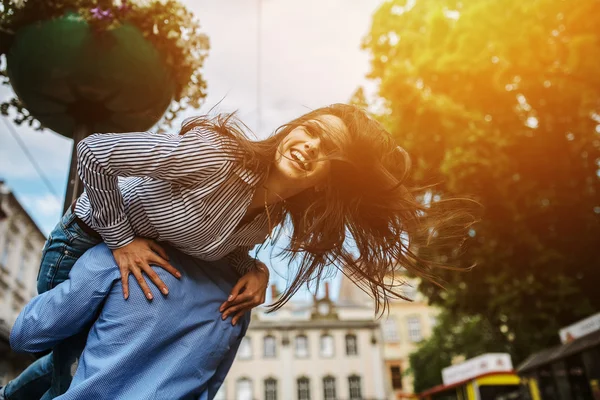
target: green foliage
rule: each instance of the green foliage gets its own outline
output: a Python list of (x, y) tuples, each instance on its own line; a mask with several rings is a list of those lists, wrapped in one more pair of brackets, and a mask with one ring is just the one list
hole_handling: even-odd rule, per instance
[[(125, 0), (62, 0), (58, 1), (36, 0), (0, 0), (0, 34), (3, 41), (0, 54), (8, 51), (11, 35), (17, 32), (19, 28), (36, 22), (64, 16), (68, 12), (75, 12), (97, 32), (113, 29), (127, 22), (137, 27), (147, 40), (151, 42), (161, 55), (176, 84), (175, 98), (163, 121), (167, 126), (183, 110), (190, 106), (196, 108), (200, 107), (201, 102), (206, 96), (206, 84), (200, 72), (209, 48), (208, 37), (201, 32), (199, 23), (192, 13), (176, 0), (158, 0), (129, 2)], [(8, 116), (8, 108), (14, 108), (17, 112), (16, 123), (29, 122), (30, 126), (36, 120), (27, 111), (24, 105), (17, 98), (1, 104), (2, 114)], [(9, 84), (5, 71), (6, 65), (1, 65), (0, 70), (4, 84)]]
[(453, 360), (460, 358), (469, 359), (487, 352), (505, 352), (509, 350), (497, 338), (497, 333), (493, 326), (485, 317), (480, 315), (472, 316), (461, 316), (453, 315), (444, 311), (439, 317), (438, 324), (434, 329), (433, 335), (421, 344), (418, 351), (410, 355), (409, 360), (415, 378), (414, 383), (414, 392), (418, 393), (442, 383), (441, 369), (451, 365)]
[[(379, 82), (379, 93), (388, 110), (379, 117), (413, 157), (413, 182), (420, 185), (438, 181), (441, 195), (471, 194), (486, 207), (483, 221), (472, 230), (467, 249), (458, 262), (461, 267), (478, 264), (471, 272), (438, 271), (450, 293), (428, 284), (422, 285), (432, 302), (443, 306), (451, 315), (485, 316), (499, 344), (510, 351), (516, 364), (532, 352), (558, 342), (558, 329), (600, 308), (596, 285), (600, 280), (600, 194), (600, 77), (593, 54), (600, 54), (600, 1), (532, 0), (420, 0), (413, 2), (394, 0), (385, 2), (374, 15), (372, 27), (363, 44), (372, 55), (371, 77)], [(434, 352), (441, 342), (431, 342), (422, 350)], [(466, 343), (452, 343), (457, 355)], [(423, 374), (424, 366), (414, 369)]]

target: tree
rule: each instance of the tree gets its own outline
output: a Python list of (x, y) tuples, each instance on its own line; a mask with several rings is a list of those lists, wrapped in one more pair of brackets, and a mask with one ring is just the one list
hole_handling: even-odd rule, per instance
[(509, 351), (501, 340), (497, 340), (497, 333), (493, 326), (484, 316), (478, 315), (473, 316), (452, 314), (444, 310), (438, 317), (438, 322), (431, 336), (420, 345), (418, 350), (410, 355), (409, 360), (414, 376), (414, 392), (418, 393), (443, 383), (441, 369), (450, 366), (455, 359), (469, 359), (487, 352), (504, 352)]
[[(379, 83), (379, 95), (386, 105), (381, 120), (413, 158), (413, 183), (419, 185), (439, 182), (439, 196), (471, 194), (486, 207), (483, 219), (471, 232), (467, 251), (459, 257), (458, 266), (466, 267), (477, 261), (477, 267), (470, 272), (438, 271), (452, 294), (427, 283), (422, 286), (432, 302), (445, 308), (450, 315), (486, 317), (497, 341), (512, 354), (516, 364), (530, 353), (558, 342), (558, 329), (600, 308), (596, 285), (600, 280), (598, 240), (600, 233), (600, 77), (593, 54), (600, 54), (600, 1), (592, 0), (567, 1), (563, 0), (427, 0), (411, 1), (393, 0), (384, 3), (373, 16), (372, 28), (362, 43), (372, 56), (370, 77)], [(439, 343), (431, 343), (423, 351), (432, 351)], [(460, 341), (451, 345), (460, 355)]]

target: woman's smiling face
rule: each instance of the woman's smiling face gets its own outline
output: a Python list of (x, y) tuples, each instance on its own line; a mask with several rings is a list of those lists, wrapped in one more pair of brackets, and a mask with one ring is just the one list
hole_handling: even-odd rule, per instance
[(275, 160), (275, 168), (280, 175), (285, 178), (287, 184), (292, 185), (299, 189), (305, 189), (317, 186), (324, 181), (330, 169), (330, 160), (326, 158), (337, 150), (346, 130), (346, 126), (341, 119), (330, 114), (326, 114), (318, 117), (292, 130), (280, 143)]

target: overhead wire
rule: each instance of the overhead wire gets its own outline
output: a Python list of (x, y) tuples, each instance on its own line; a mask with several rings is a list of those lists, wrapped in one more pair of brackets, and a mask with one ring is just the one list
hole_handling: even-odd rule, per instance
[(38, 164), (34, 156), (32, 155), (27, 146), (16, 131), (12, 125), (8, 123), (5, 117), (1, 117), (2, 120), (10, 133), (16, 141), (21, 149), (25, 154), (27, 158), (32, 165), (39, 176), (47, 188), (59, 205), (62, 205), (62, 202), (56, 191), (48, 178), (46, 177), (41, 168)]

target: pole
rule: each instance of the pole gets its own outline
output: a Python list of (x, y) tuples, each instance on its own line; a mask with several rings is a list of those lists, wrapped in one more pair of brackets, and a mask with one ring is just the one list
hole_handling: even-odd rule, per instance
[(63, 210), (63, 215), (71, 205), (83, 192), (83, 186), (78, 176), (77, 169), (77, 146), (80, 141), (91, 134), (91, 126), (83, 123), (76, 123), (73, 134), (73, 146), (66, 192)]

